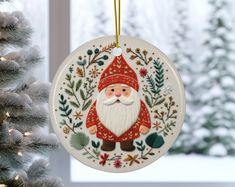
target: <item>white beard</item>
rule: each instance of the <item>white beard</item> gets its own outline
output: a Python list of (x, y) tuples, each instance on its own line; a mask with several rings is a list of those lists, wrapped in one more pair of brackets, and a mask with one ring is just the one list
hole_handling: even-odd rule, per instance
[[(99, 119), (104, 126), (117, 136), (121, 135), (129, 129), (137, 120), (139, 115), (141, 102), (140, 103), (140, 98), (137, 91), (131, 88), (131, 94), (128, 98), (123, 96), (119, 97), (114, 96), (110, 98), (107, 98), (105, 94), (105, 89), (104, 89), (99, 93), (96, 104), (97, 116), (98, 114)], [(119, 99), (120, 103), (116, 103), (117, 99)]]

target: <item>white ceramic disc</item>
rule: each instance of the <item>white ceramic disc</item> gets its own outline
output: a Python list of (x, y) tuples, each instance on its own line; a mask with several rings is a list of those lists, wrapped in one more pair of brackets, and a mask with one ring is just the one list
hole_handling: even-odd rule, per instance
[(112, 50), (115, 46), (115, 36), (108, 36), (95, 39), (86, 43), (78, 48), (67, 57), (56, 73), (52, 86), (50, 97), (50, 116), (53, 127), (60, 141), (69, 153), (78, 160), (86, 165), (96, 169), (111, 172), (127, 172), (142, 168), (150, 164), (155, 161), (165, 153), (172, 145), (181, 130), (185, 113), (185, 98), (183, 85), (180, 76), (172, 62), (159, 49), (147, 42), (137, 38), (125, 36), (120, 36), (120, 45), (122, 53), (120, 56), (114, 56)]

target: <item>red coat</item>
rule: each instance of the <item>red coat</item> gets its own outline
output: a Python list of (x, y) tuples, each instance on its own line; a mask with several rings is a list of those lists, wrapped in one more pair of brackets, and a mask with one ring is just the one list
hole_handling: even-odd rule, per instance
[(94, 102), (89, 111), (86, 121), (86, 127), (88, 128), (94, 125), (98, 126), (97, 127), (97, 134), (96, 132), (97, 138), (99, 138), (105, 140), (113, 141), (117, 142), (131, 140), (138, 138), (140, 135), (139, 129), (141, 125), (143, 125), (149, 128), (151, 127), (150, 115), (144, 103), (141, 101), (140, 113), (139, 114), (137, 121), (125, 132), (122, 135), (118, 136), (117, 136), (114, 134), (103, 125), (100, 121), (97, 114), (96, 107), (96, 102)]

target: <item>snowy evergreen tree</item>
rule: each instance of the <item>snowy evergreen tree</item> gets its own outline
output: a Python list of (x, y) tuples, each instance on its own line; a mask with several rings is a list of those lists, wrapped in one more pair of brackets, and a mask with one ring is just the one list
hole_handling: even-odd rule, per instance
[[(49, 187), (55, 187), (62, 186), (60, 179), (54, 177), (48, 176), (48, 161), (46, 158), (48, 152), (57, 148), (58, 144), (57, 137), (53, 134), (49, 134), (44, 127), (48, 124), (48, 116), (47, 103), (49, 91), (49, 84), (37, 82), (34, 78), (29, 78), (30, 70), (42, 61), (42, 59), (36, 47), (29, 47), (32, 30), (29, 24), (21, 12), (14, 12), (10, 13), (4, 12), (0, 12), (0, 186), (19, 187), (19, 186), (30, 187), (36, 187), (40, 186)], [(1, 0), (3, 3), (5, 0)], [(0, 6), (4, 6), (2, 3)]]
[(195, 77), (195, 68), (192, 67), (196, 65), (195, 64), (191, 50), (190, 41), (190, 32), (188, 20), (188, 0), (181, 0), (175, 1), (175, 5), (174, 20), (174, 24), (172, 36), (171, 41), (172, 41), (171, 46), (171, 52), (170, 57), (173, 62), (176, 66), (177, 70), (179, 71), (184, 83), (186, 98), (187, 101), (185, 121), (180, 135), (176, 141), (175, 145), (168, 151), (171, 153), (188, 153), (191, 151), (193, 142), (196, 141), (192, 137), (194, 129), (194, 125), (192, 116), (194, 111), (194, 105), (195, 91), (193, 86), (193, 82)]
[(141, 32), (142, 28), (141, 30), (140, 24), (138, 10), (137, 2), (135, 1), (127, 1), (127, 5), (126, 12), (124, 19), (123, 26), (121, 26), (123, 30), (124, 31), (120, 34), (136, 37), (141, 37), (142, 33)]
[(196, 81), (197, 90), (196, 88), (198, 102), (201, 108), (199, 109), (201, 115), (198, 119), (197, 126), (197, 130), (194, 131), (194, 136), (197, 140), (197, 147), (196, 152), (209, 155), (216, 156), (235, 155), (235, 95), (234, 97), (235, 90), (235, 72), (234, 43), (234, 30), (231, 16), (229, 13), (229, 5), (227, 0), (210, 0), (209, 3), (211, 10), (207, 28), (205, 31), (206, 37), (204, 44), (205, 49), (202, 61), (203, 68), (199, 71), (201, 71), (200, 77)]
[(93, 37), (97, 37), (106, 36), (108, 35), (108, 28), (109, 28), (108, 24), (109, 18), (108, 20), (107, 9), (105, 7), (104, 1), (96, 0), (94, 4), (94, 2), (92, 2), (95, 7), (94, 14), (93, 12), (94, 17), (94, 21), (93, 19), (94, 24), (94, 28), (92, 34)]
[(190, 43), (190, 34), (191, 34), (188, 21), (188, 0), (180, 0), (175, 2), (174, 23), (172, 23), (173, 27), (173, 32), (171, 40), (172, 41), (171, 46), (171, 52), (170, 57), (173, 62), (176, 66), (182, 78), (185, 87), (186, 101), (187, 101), (185, 121), (180, 135), (176, 141), (174, 145), (169, 152), (172, 153), (184, 153), (188, 154), (188, 153), (192, 152), (193, 146), (192, 146), (196, 141), (193, 137), (194, 126), (195, 124), (194, 118), (195, 104), (195, 100), (194, 100), (196, 92), (193, 83), (195, 79), (196, 74), (195, 69), (195, 65), (196, 66), (192, 51), (192, 47)]

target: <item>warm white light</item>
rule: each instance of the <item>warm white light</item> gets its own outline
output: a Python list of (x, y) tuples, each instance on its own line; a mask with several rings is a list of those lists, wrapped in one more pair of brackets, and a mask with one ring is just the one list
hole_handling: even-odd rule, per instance
[[(6, 58), (5, 58), (1, 56), (0, 59), (0, 61), (6, 61)], [(1, 187), (1, 186), (0, 185), (0, 187)]]
[(6, 187), (8, 186), (4, 184), (0, 184), (0, 187)]
[(20, 156), (23, 156), (22, 152), (20, 152), (16, 153)]
[(14, 129), (12, 129), (7, 130), (9, 131), (10, 134), (13, 130)]
[(25, 136), (29, 136), (33, 134), (30, 132), (25, 132), (24, 134)]
[(6, 112), (6, 116), (9, 117), (10, 117), (10, 116), (9, 112)]
[(19, 175), (16, 175), (14, 179), (17, 180), (19, 179)]

